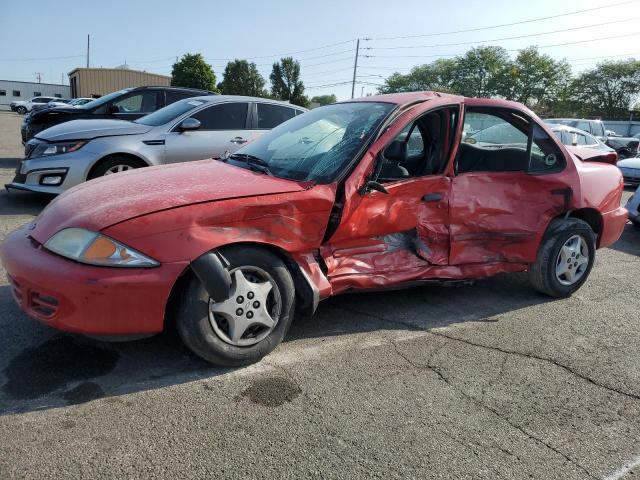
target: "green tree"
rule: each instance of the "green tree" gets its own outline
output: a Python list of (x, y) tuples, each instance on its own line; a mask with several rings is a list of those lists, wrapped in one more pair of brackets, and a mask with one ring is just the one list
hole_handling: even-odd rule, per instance
[(507, 99), (523, 103), (532, 108), (548, 108), (558, 100), (565, 80), (571, 78), (571, 66), (565, 61), (557, 61), (548, 55), (540, 54), (535, 46), (520, 50), (514, 61), (507, 65), (503, 74), (500, 78), (498, 91), (499, 95)]
[(305, 107), (309, 106), (309, 100), (304, 94), (304, 85), (300, 78), (300, 64), (291, 57), (281, 58), (280, 62), (274, 63), (270, 77), (271, 85), (271, 92), (273, 96), (278, 99), (288, 101), (293, 104)]
[(216, 86), (216, 77), (211, 65), (207, 64), (201, 54), (186, 54), (177, 62), (173, 64), (172, 73), (171, 85), (175, 86), (202, 89), (213, 91), (217, 91)]
[(434, 90), (455, 93), (453, 89), (457, 64), (457, 59), (441, 59), (428, 64), (414, 67), (409, 74), (403, 75), (397, 72), (393, 74), (386, 80), (385, 85), (380, 88), (380, 93), (389, 93), (428, 90)]
[(250, 63), (245, 60), (237, 59), (227, 63), (224, 73), (223, 81), (218, 84), (219, 91), (226, 95), (242, 95), (262, 97), (269, 96), (265, 89), (265, 81), (258, 71), (255, 63)]
[(321, 106), (332, 104), (337, 102), (337, 98), (335, 94), (330, 94), (332, 95), (325, 95), (315, 96), (311, 98), (311, 103), (317, 103)]
[(617, 118), (626, 116), (635, 103), (640, 93), (640, 61), (631, 59), (620, 61), (610, 61), (599, 64), (596, 68), (581, 74), (575, 80), (573, 87), (577, 100), (582, 104), (586, 115), (597, 116), (604, 116), (608, 118)]
[(500, 92), (500, 87), (503, 83), (503, 78), (511, 59), (504, 48), (495, 46), (484, 46), (470, 49), (463, 56), (457, 58), (454, 80), (452, 82), (452, 89), (462, 95), (470, 97), (490, 97), (497, 96)]

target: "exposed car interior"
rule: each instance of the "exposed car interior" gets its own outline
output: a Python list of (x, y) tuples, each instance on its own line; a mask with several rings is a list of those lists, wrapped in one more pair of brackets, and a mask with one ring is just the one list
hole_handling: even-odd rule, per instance
[(408, 125), (403, 130), (385, 150), (378, 178), (380, 182), (391, 182), (407, 178), (438, 174), (444, 170), (452, 142), (458, 116), (457, 109), (451, 108), (427, 113)]

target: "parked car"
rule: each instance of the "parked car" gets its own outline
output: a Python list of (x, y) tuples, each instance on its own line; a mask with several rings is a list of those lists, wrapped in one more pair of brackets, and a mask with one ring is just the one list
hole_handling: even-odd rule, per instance
[(233, 152), (272, 128), (306, 110), (293, 105), (261, 98), (215, 95), (181, 100), (132, 122), (121, 120), (76, 120), (57, 125), (41, 132), (27, 143), (25, 158), (17, 168), (14, 180), (5, 188), (57, 194), (87, 180), (131, 169), (159, 164), (190, 161), (222, 156)]
[(628, 212), (629, 219), (635, 226), (640, 228), (640, 186), (638, 186), (636, 192), (631, 196), (626, 205), (626, 208)]
[(618, 161), (617, 165), (623, 175), (624, 183), (630, 185), (640, 185), (640, 157), (635, 157)]
[(606, 144), (617, 152), (620, 159), (623, 159), (636, 156), (638, 153), (638, 147), (640, 142), (637, 138), (616, 136), (607, 136), (603, 122), (599, 120), (582, 119), (556, 118), (554, 119), (546, 119), (545, 122), (549, 124), (558, 124), (567, 125), (590, 133)]
[(55, 98), (57, 99), (52, 100), (47, 103), (37, 104), (33, 105), (30, 113), (42, 110), (47, 108), (51, 108), (59, 106), (65, 106), (71, 105), (72, 99)]
[(552, 125), (549, 126), (553, 132), (568, 149), (583, 161), (597, 161), (616, 165), (618, 158), (616, 151), (594, 136), (582, 130), (564, 125)]
[(20, 114), (25, 114), (31, 111), (34, 106), (39, 105), (45, 105), (49, 102), (57, 99), (54, 97), (49, 97), (37, 96), (39, 97), (34, 97), (29, 100), (25, 101), (15, 101), (10, 103), (10, 109)]
[[(282, 341), (296, 313), (311, 314), (321, 299), (349, 291), (406, 287), (422, 282), (470, 280), (507, 272), (528, 272), (533, 288), (553, 297), (568, 297), (585, 283), (593, 265), (596, 249), (608, 246), (620, 237), (628, 216), (621, 206), (622, 180), (619, 170), (611, 165), (579, 162), (532, 112), (521, 104), (493, 99), (466, 99), (455, 95), (421, 92), (374, 96), (320, 107), (293, 118), (248, 144), (223, 161), (210, 160), (153, 167), (105, 177), (78, 186), (57, 198), (34, 220), (7, 236), (0, 253), (14, 295), (22, 309), (50, 327), (79, 333), (122, 337), (156, 334), (174, 321), (185, 344), (205, 360), (222, 365), (245, 365), (259, 360)], [(464, 141), (461, 118), (474, 127), (488, 122), (505, 124), (507, 135)]]
[(79, 106), (73, 106), (59, 107), (43, 110), (25, 118), (21, 127), (22, 142), (24, 144), (39, 132), (54, 125), (65, 122), (78, 119), (113, 119), (134, 120), (159, 109), (176, 101), (196, 96), (209, 95), (215, 93), (210, 91), (173, 87), (143, 87), (127, 88), (104, 96)]

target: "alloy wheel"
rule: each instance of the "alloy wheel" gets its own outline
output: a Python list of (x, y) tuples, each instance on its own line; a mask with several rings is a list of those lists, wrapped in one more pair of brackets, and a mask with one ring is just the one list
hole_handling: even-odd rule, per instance
[(580, 280), (584, 275), (588, 268), (589, 262), (589, 250), (586, 242), (581, 235), (573, 235), (562, 246), (558, 254), (556, 262), (556, 278), (562, 285), (569, 286), (574, 284)]

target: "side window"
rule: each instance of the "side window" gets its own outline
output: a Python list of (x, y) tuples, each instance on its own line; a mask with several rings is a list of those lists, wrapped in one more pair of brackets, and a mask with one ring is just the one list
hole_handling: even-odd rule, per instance
[(604, 124), (601, 122), (594, 122), (594, 130), (592, 133), (593, 135), (603, 137), (605, 136), (605, 131)]
[(43, 101), (43, 99), (39, 97), (36, 97), (31, 99), (31, 102), (36, 103), (42, 103)]
[(590, 123), (587, 121), (579, 121), (577, 122), (576, 123), (575, 128), (588, 132), (590, 132)]
[(562, 154), (554, 140), (541, 127), (525, 118), (519, 113), (506, 110), (497, 111), (468, 109), (464, 121), (464, 129), (461, 143), (456, 160), (457, 173), (474, 172), (496, 172), (519, 171), (541, 172), (547, 170), (554, 170), (561, 166)]
[(576, 133), (576, 137), (577, 145), (585, 145), (587, 144), (586, 137), (585, 135), (580, 133)]
[(114, 101), (111, 105), (117, 107), (119, 113), (149, 113), (155, 111), (157, 108), (157, 96), (155, 91), (146, 91), (144, 92), (136, 93)]
[(192, 94), (184, 92), (176, 91), (168, 90), (170, 91), (166, 91), (166, 105), (169, 105), (176, 102), (177, 101), (182, 100), (188, 98), (192, 98), (193, 96)]
[(258, 103), (257, 105), (258, 121), (257, 129), (272, 129), (285, 121), (295, 116), (295, 110), (292, 108), (272, 104)]
[(586, 144), (591, 146), (596, 145), (597, 145), (598, 142), (597, 142), (596, 138), (590, 135), (587, 135), (586, 138)]
[(404, 127), (384, 151), (384, 160), (380, 168), (379, 180), (383, 182), (390, 182), (405, 178), (433, 175), (441, 173), (445, 167), (453, 144), (451, 140), (456, 129), (458, 118), (458, 110), (454, 108), (444, 108), (423, 115)]
[(192, 117), (200, 121), (202, 125), (200, 130), (240, 130), (245, 129), (248, 107), (248, 103), (225, 103), (212, 106), (194, 114)]

